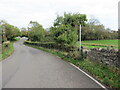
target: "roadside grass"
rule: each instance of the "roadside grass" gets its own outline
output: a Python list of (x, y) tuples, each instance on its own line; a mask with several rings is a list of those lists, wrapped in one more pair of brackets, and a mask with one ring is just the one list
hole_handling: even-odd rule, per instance
[[(90, 48), (107, 48), (109, 46), (113, 46), (113, 48), (118, 49), (119, 48), (120, 49), (119, 43), (120, 45), (119, 41), (120, 43), (120, 40), (116, 39), (114, 40), (94, 40), (86, 41), (82, 41), (83, 45), (84, 46)], [(88, 45), (85, 44), (90, 44)], [(95, 46), (95, 44), (96, 44), (96, 45)]]
[(0, 52), (0, 61), (2, 61), (2, 54)]
[(2, 54), (0, 54), (0, 61), (4, 60), (6, 58), (12, 54), (14, 50), (13, 43), (12, 41), (8, 46), (9, 47), (5, 47), (3, 44), (2, 49)]
[(88, 59), (82, 60), (76, 60), (72, 58), (68, 57), (67, 57), (65, 53), (57, 50), (48, 49), (41, 47), (31, 45), (25, 44), (25, 45), (35, 48), (42, 50), (46, 52), (48, 52), (57, 56), (58, 56), (66, 61), (67, 61), (79, 67), (94, 77), (99, 81), (105, 85), (111, 88), (119, 88), (120, 90), (120, 69), (115, 67), (110, 67), (96, 63)]
[(0, 57), (0, 61), (1, 61), (10, 56), (14, 51), (14, 47), (13, 46), (14, 42), (19, 41), (17, 40), (21, 40), (18, 38), (14, 38), (10, 43), (8, 46), (9, 47), (5, 47), (3, 44), (1, 47)]

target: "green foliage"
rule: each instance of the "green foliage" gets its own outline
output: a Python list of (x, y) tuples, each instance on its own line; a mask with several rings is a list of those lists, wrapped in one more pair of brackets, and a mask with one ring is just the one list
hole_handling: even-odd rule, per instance
[(13, 40), (15, 37), (20, 36), (20, 30), (16, 27), (5, 22), (6, 21), (1, 20), (0, 23), (0, 29), (2, 32), (1, 31), (0, 35), (2, 35), (3, 39), (3, 41), (9, 40)]
[(2, 53), (0, 53), (0, 61), (3, 60), (12, 54), (14, 50), (13, 43), (14, 42), (10, 42), (8, 46), (6, 48), (6, 45), (2, 45)]
[(44, 41), (47, 42), (54, 42), (54, 37), (53, 39), (54, 36), (49, 32), (51, 31), (47, 31), (46, 30), (45, 35)]
[(18, 28), (13, 26), (13, 25), (8, 24), (4, 24), (4, 28), (6, 35), (7, 39), (10, 40), (11, 40), (15, 37), (19, 36), (20, 34), (20, 32)]
[(73, 51), (75, 52), (71, 51), (67, 54), (67, 57), (70, 57), (74, 59), (80, 59), (81, 57), (80, 52), (78, 51)]
[(90, 20), (86, 25), (85, 27), (82, 27), (82, 40), (96, 40), (111, 39), (118, 39), (118, 31), (113, 31), (109, 29), (110, 28), (105, 29), (104, 25), (100, 23), (97, 19), (93, 18), (91, 19)]
[(21, 27), (21, 37), (28, 37), (28, 30), (27, 29), (23, 27), (22, 29)]
[(44, 41), (45, 33), (45, 31), (41, 25), (37, 22), (33, 22), (31, 21), (30, 23), (31, 27), (29, 28), (28, 37), (31, 41)]
[(57, 18), (54, 23), (54, 27), (51, 27), (50, 30), (51, 34), (54, 38), (55, 42), (61, 44), (65, 44), (76, 45), (78, 40), (78, 35), (79, 25), (82, 24), (80, 25), (84, 26), (86, 21), (87, 21), (86, 16), (87, 15), (77, 13), (73, 14), (70, 13), (66, 14), (68, 13), (64, 13), (64, 16), (57, 16)]
[(67, 52), (74, 51), (75, 51), (79, 48), (76, 46), (66, 44), (62, 45), (64, 44), (60, 45), (62, 44), (58, 44), (54, 42), (37, 42), (29, 41), (25, 41), (24, 44), (32, 45), (39, 46), (46, 48), (54, 49)]
[(59, 43), (63, 43), (63, 44), (67, 43), (67, 37), (66, 33), (61, 34), (60, 36), (58, 36), (56, 41)]
[(70, 26), (75, 27), (75, 25), (80, 25), (80, 23), (83, 27), (85, 25), (85, 21), (87, 21), (86, 16), (85, 14), (73, 13), (74, 14), (70, 13), (66, 14), (68, 13), (64, 13), (64, 16), (59, 16), (58, 14), (57, 18), (54, 23), (54, 26), (58, 26), (62, 24), (67, 25), (72, 25)]

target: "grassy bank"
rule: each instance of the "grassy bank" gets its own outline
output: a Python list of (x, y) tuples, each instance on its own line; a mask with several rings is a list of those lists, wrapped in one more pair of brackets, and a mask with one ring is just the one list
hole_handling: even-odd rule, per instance
[(6, 58), (12, 54), (14, 50), (13, 43), (12, 41), (8, 46), (9, 47), (5, 47), (3, 44), (2, 49), (2, 54), (0, 54), (0, 61), (4, 60)]
[(1, 46), (2, 51), (1, 49), (2, 52), (0, 54), (0, 61), (1, 61), (10, 56), (14, 51), (14, 47), (13, 46), (14, 42), (19, 41), (17, 40), (21, 40), (19, 38), (15, 38), (15, 39), (11, 41), (9, 45), (7, 47), (4, 45)]
[(74, 64), (79, 67), (93, 76), (102, 83), (112, 88), (120, 88), (120, 69), (113, 67), (109, 67), (101, 65), (87, 59), (85, 60), (75, 60), (66, 56), (67, 55), (63, 52), (62, 52), (55, 50), (48, 49), (41, 47), (30, 45), (27, 44), (27, 46), (28, 46), (42, 50), (53, 54), (60, 57), (66, 61), (70, 62)]

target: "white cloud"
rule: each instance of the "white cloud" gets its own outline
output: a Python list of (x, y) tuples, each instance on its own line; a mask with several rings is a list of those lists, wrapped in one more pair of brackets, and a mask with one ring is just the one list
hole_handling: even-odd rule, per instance
[(87, 14), (88, 18), (92, 15), (93, 15), (99, 19), (101, 23), (102, 23), (107, 27), (108, 27), (112, 29), (116, 29), (117, 31), (118, 25), (118, 0), (1, 0), (0, 3), (0, 19), (4, 19), (8, 21), (8, 23), (15, 25), (19, 27), (27, 27), (29, 21), (34, 20), (32, 21), (37, 21), (41, 24), (46, 28), (51, 26), (52, 25), (54, 20), (56, 17), (56, 13), (61, 15), (65, 12), (77, 12)]

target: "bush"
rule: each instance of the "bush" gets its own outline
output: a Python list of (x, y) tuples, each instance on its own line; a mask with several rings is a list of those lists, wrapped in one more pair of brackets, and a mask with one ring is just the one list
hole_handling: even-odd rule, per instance
[(80, 52), (78, 51), (70, 51), (67, 56), (69, 57), (73, 57), (71, 58), (79, 60), (81, 57)]
[(34, 22), (32, 21), (31, 20), (30, 25), (33, 27), (29, 28), (28, 37), (31, 41), (44, 41), (45, 35), (45, 31), (43, 27), (42, 28), (42, 24), (41, 26), (38, 22)]
[(78, 47), (70, 45), (64, 44), (58, 44), (54, 42), (36, 42), (28, 41), (23, 42), (26, 44), (40, 46), (46, 48), (52, 49), (56, 49), (62, 51), (68, 52), (72, 51), (76, 51), (78, 48)]

